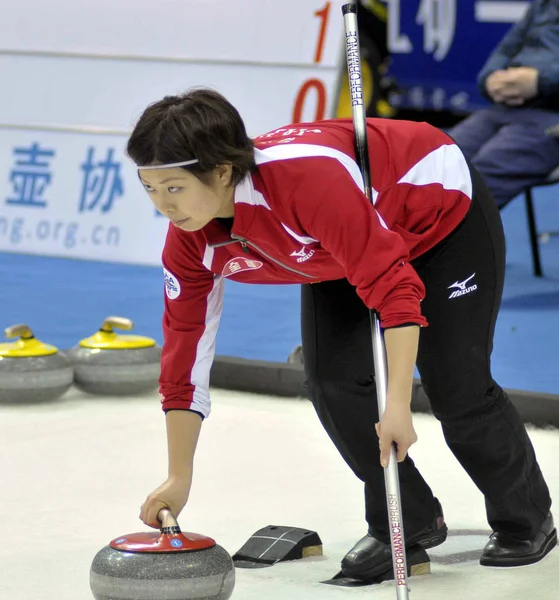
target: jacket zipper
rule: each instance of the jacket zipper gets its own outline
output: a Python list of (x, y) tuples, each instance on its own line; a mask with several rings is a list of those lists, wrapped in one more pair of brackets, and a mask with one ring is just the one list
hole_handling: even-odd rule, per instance
[(312, 279), (314, 278), (313, 276), (302, 272), (292, 268), (286, 265), (272, 257), (262, 250), (256, 245), (241, 237), (231, 234), (231, 238), (239, 242), (245, 252), (248, 252), (248, 246), (253, 248), (268, 259), (282, 268), (289, 271), (302, 276)]
[(209, 247), (213, 248), (217, 248), (222, 247), (233, 244), (233, 243), (237, 243), (237, 240), (229, 240), (225, 242), (213, 243), (215, 244), (209, 244)]

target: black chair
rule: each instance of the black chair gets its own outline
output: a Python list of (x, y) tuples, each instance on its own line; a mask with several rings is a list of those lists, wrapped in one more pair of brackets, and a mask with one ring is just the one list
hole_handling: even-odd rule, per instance
[(543, 275), (541, 265), (539, 244), (542, 239), (547, 239), (554, 235), (559, 235), (559, 231), (547, 231), (541, 234), (538, 234), (536, 223), (532, 191), (535, 188), (552, 185), (559, 183), (559, 165), (544, 181), (537, 185), (528, 188), (525, 192), (525, 201), (528, 223), (534, 275), (540, 277)]

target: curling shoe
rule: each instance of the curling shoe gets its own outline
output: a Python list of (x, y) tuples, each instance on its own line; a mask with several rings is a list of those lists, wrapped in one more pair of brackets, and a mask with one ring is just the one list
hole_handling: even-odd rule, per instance
[(518, 540), (498, 532), (493, 533), (483, 551), (480, 560), (481, 566), (506, 567), (523, 566), (535, 563), (544, 558), (557, 544), (557, 533), (551, 513), (549, 513), (536, 536), (530, 540)]
[[(364, 581), (371, 580), (388, 571), (392, 566), (391, 545), (378, 540), (369, 533), (358, 541), (342, 560), (341, 567), (342, 572), (345, 576)], [(446, 540), (448, 532), (444, 519), (442, 508), (439, 502), (435, 497), (436, 507), (436, 514), (432, 524), (406, 539), (406, 549), (417, 547), (428, 549), (438, 546)]]

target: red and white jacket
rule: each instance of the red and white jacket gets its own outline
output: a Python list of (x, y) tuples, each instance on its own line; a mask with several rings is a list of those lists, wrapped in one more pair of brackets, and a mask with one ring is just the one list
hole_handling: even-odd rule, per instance
[(209, 415), (209, 374), (215, 351), (215, 339), (221, 313), (225, 278), (252, 284), (308, 283), (347, 278), (367, 306), (379, 312), (382, 326), (386, 328), (409, 322), (427, 326), (420, 307), (425, 288), (409, 261), (425, 252), (455, 229), (469, 209), (472, 195), (471, 173), (461, 152), (447, 135), (425, 123), (368, 118), (368, 134), (373, 204), (364, 195), (363, 181), (355, 160), (353, 127), (350, 119), (292, 125), (255, 138), (257, 170), (236, 187), (234, 219), (231, 233), (219, 221), (212, 221), (198, 232), (185, 232), (170, 224), (163, 253), (166, 291), (160, 389), (163, 410), (186, 409)]

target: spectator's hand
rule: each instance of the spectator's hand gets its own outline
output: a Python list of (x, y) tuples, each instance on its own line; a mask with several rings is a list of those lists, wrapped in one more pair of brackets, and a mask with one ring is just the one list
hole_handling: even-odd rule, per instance
[(502, 102), (502, 91), (504, 87), (506, 79), (506, 70), (496, 70), (489, 75), (486, 81), (486, 88), (487, 92), (494, 102), (498, 103)]
[(514, 67), (502, 72), (496, 72), (493, 74), (502, 73), (492, 81), (492, 86), (493, 94), (488, 90), (488, 91), (495, 102), (502, 103), (511, 106), (521, 106), (528, 100), (536, 96), (538, 92), (538, 73), (537, 69), (530, 67)]

